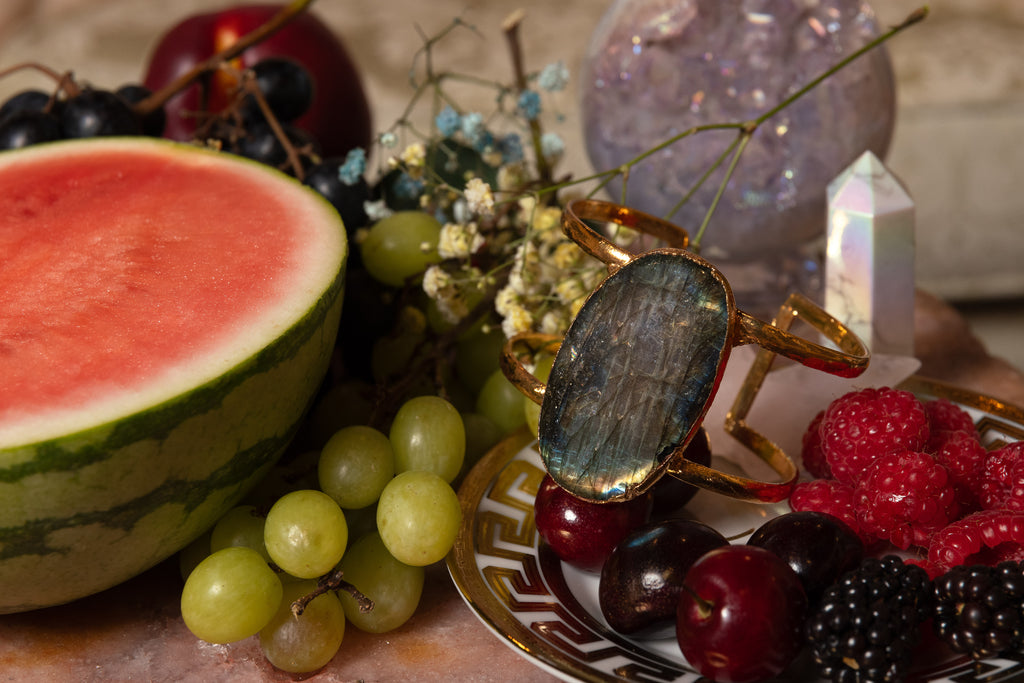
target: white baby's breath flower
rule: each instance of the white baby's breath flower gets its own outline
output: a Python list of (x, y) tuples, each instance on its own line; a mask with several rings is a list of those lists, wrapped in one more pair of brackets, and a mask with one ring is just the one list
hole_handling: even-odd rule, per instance
[(407, 146), (403, 151), (401, 155), (401, 162), (404, 164), (406, 172), (411, 178), (416, 179), (420, 178), (423, 172), (426, 154), (426, 148), (422, 142), (416, 142)]
[(576, 278), (571, 278), (560, 281), (554, 288), (555, 293), (562, 303), (568, 305), (585, 294), (581, 281)]
[(446, 223), (441, 230), (438, 247), (438, 253), (443, 258), (467, 258), (478, 250), (484, 243), (483, 237), (479, 234), (476, 223), (471, 222), (466, 224), (454, 223)]
[(560, 311), (548, 311), (542, 317), (540, 325), (540, 332), (544, 334), (556, 335), (560, 335), (564, 334), (567, 328), (566, 322)]
[(556, 247), (552, 255), (552, 263), (558, 268), (564, 270), (570, 269), (578, 263), (583, 254), (582, 250), (573, 242), (567, 241), (562, 241)]
[(529, 331), (533, 324), (533, 317), (527, 309), (521, 306), (513, 306), (504, 318), (502, 322), (502, 329), (505, 336), (509, 338), (517, 334)]
[(503, 317), (507, 317), (514, 306), (520, 306), (520, 299), (519, 295), (511, 285), (507, 285), (499, 290), (495, 295), (494, 304), (496, 312)]
[(496, 181), (498, 190), (505, 192), (515, 192), (520, 190), (526, 182), (526, 171), (525, 164), (521, 162), (513, 162), (505, 164), (499, 168)]
[(451, 285), (452, 281), (450, 276), (444, 269), (437, 265), (430, 265), (424, 273), (423, 282), (423, 291), (432, 299), (437, 299), (442, 290)]
[(492, 191), (488, 183), (477, 177), (468, 180), (465, 188), (464, 195), (469, 209), (472, 213), (483, 215), (490, 215), (493, 213), (494, 201)]

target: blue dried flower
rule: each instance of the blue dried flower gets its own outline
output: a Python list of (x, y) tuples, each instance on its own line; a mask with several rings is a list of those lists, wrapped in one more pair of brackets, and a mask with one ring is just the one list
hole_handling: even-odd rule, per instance
[(448, 137), (455, 134), (459, 129), (462, 122), (462, 118), (454, 108), (448, 105), (438, 113), (435, 119), (435, 124), (441, 136)]
[(524, 158), (524, 153), (521, 140), (519, 135), (515, 133), (511, 133), (504, 136), (499, 143), (499, 150), (501, 151), (503, 163), (514, 163), (520, 161)]
[(523, 90), (518, 97), (517, 106), (518, 111), (529, 121), (533, 121), (539, 116), (541, 108), (541, 103), (539, 94), (533, 90)]
[(463, 116), (461, 122), (461, 130), (467, 141), (471, 144), (476, 145), (478, 141), (486, 132), (483, 125), (483, 116), (477, 112), (470, 112)]
[(422, 181), (411, 177), (408, 173), (402, 172), (396, 179), (393, 187), (396, 198), (401, 199), (415, 199), (419, 197), (423, 190), (424, 185)]
[(564, 140), (556, 133), (549, 132), (543, 134), (541, 138), (541, 147), (544, 158), (551, 160), (560, 158), (564, 152), (565, 148)]
[(362, 177), (366, 169), (366, 157), (365, 150), (358, 147), (350, 150), (347, 155), (345, 160), (339, 169), (338, 176), (342, 183), (350, 186), (356, 184)]
[(564, 62), (560, 60), (544, 67), (538, 78), (538, 85), (544, 90), (551, 92), (564, 90), (567, 87), (569, 79), (569, 71)]

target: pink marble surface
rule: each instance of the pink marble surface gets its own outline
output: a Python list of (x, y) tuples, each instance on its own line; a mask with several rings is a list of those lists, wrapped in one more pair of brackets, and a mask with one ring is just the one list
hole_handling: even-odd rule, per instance
[[(178, 609), (181, 582), (174, 560), (111, 590), (68, 605), (22, 614), (0, 616), (0, 680), (21, 683), (44, 681), (201, 681), (205, 683), (308, 680), (326, 683), (359, 681), (399, 683), (430, 680), (489, 682), (514, 680), (527, 683), (556, 680), (498, 639), (477, 618), (459, 596), (443, 565), (431, 566), (420, 610), (405, 626), (387, 635), (369, 635), (349, 626), (341, 652), (324, 670), (303, 678), (277, 671), (263, 659), (255, 637), (229, 646), (212, 646), (196, 639), (185, 628)], [(967, 387), (1024, 406), (1024, 376), (1007, 363), (990, 357), (961, 316), (941, 301), (923, 294), (919, 295), (916, 315), (917, 355), (923, 360), (922, 373)]]

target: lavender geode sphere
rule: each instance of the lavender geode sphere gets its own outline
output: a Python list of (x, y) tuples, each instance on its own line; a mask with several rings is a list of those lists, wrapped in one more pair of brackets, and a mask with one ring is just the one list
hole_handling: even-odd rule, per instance
[[(590, 43), (582, 75), (582, 110), (587, 151), (596, 171), (616, 168), (659, 143), (694, 126), (747, 121), (757, 118), (878, 34), (875, 15), (866, 3), (855, 0), (617, 0), (603, 17)], [(874, 48), (760, 126), (750, 141), (701, 241), (702, 254), (714, 260), (740, 262), (763, 259), (825, 235), (827, 184), (867, 149), (884, 159), (894, 126), (895, 94), (891, 64), (885, 48)], [(735, 138), (737, 130), (712, 130), (687, 137), (631, 168), (625, 201), (627, 205), (665, 217)], [(671, 219), (694, 233), (700, 225), (724, 176), (726, 161)], [(621, 185), (608, 187), (612, 197), (620, 197)]]

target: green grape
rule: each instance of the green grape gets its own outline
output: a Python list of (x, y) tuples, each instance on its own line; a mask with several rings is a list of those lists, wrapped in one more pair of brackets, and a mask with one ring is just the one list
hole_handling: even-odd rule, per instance
[(422, 311), (413, 306), (405, 306), (400, 310), (393, 330), (387, 335), (376, 339), (371, 347), (370, 362), (371, 373), (376, 382), (385, 383), (389, 378), (403, 374), (413, 360), (414, 356), (421, 346), (425, 338), (427, 325), (426, 318)]
[(191, 573), (200, 562), (211, 554), (211, 531), (206, 531), (179, 552), (178, 558), (179, 562), (179, 571), (183, 580), (186, 580)]
[(229, 547), (212, 554), (198, 564), (186, 580), (181, 597), (181, 609), (183, 620), (190, 631), (199, 638), (210, 643), (223, 644), (245, 639), (259, 632), (275, 614), (281, 600), (282, 586), (280, 579), (257, 552), (247, 547)]
[(391, 443), (388, 437), (378, 430), (367, 426), (355, 425), (339, 430), (324, 446), (319, 460), (318, 471), (320, 488), (345, 509), (359, 509), (375, 503), (384, 487), (393, 478), (395, 471), (395, 459)]
[(292, 492), (285, 495), (272, 506), (266, 517), (264, 535), (267, 550), (273, 562), (283, 570), (299, 578), (314, 578), (326, 574), (339, 562), (347, 546), (348, 530), (343, 511), (331, 497), (319, 490), (306, 489)]
[(241, 546), (248, 547), (258, 552), (266, 562), (270, 562), (270, 557), (267, 552), (264, 540), (264, 526), (265, 518), (257, 512), (257, 508), (251, 505), (241, 505), (229, 510), (213, 527), (210, 539), (210, 551), (215, 552), (226, 547)]
[(505, 343), (505, 337), (500, 327), (493, 327), (486, 332), (482, 331), (471, 335), (457, 343), (455, 359), (455, 374), (474, 394), (478, 394), (489, 377), (499, 369), (499, 358)]
[(377, 514), (377, 527), (383, 541), (391, 554), (399, 561), (412, 566), (424, 566), (442, 560), (451, 548), (458, 532), (462, 517), (459, 499), (449, 484), (434, 472), (411, 470), (397, 475), (385, 488), (378, 503)]
[(522, 402), (525, 397), (504, 375), (501, 370), (496, 370), (486, 381), (477, 398), (476, 411), (488, 417), (496, 423), (504, 434), (509, 434), (525, 424), (526, 419)]
[(350, 379), (331, 386), (316, 403), (309, 415), (299, 436), (302, 442), (307, 448), (320, 450), (333, 434), (344, 427), (359, 424), (366, 424), (371, 418), (375, 388), (368, 382), (357, 379)]
[(437, 249), (441, 228), (441, 224), (430, 213), (415, 210), (397, 212), (375, 223), (369, 230), (361, 246), (361, 253), (364, 266), (371, 276), (382, 283), (397, 287), (403, 285), (407, 278), (424, 272), (428, 266), (440, 260)]
[(437, 396), (419, 396), (406, 401), (400, 408), (392, 423), (389, 436), (394, 452), (395, 472), (399, 473), (412, 470), (423, 470), (435, 473), (447, 482), (453, 481), (461, 469), (465, 454), (466, 442), (465, 428), (458, 410), (447, 401)]
[(487, 416), (476, 413), (463, 413), (462, 416), (466, 432), (466, 454), (460, 475), (460, 479), (492, 448), (501, 440), (504, 435), (500, 427)]
[(319, 450), (301, 452), (273, 466), (263, 478), (244, 498), (242, 502), (260, 509), (267, 509), (283, 496), (293, 491), (317, 487), (316, 472), (317, 464), (320, 454)]
[(371, 533), (357, 541), (347, 552), (340, 565), (345, 580), (374, 602), (373, 610), (365, 612), (360, 610), (359, 604), (353, 596), (343, 591), (337, 592), (347, 620), (362, 631), (373, 633), (385, 633), (402, 625), (413, 615), (420, 601), (424, 584), (425, 572), (423, 568), (407, 565), (394, 558), (387, 549), (378, 533)]
[(306, 580), (285, 584), (279, 607), (267, 625), (259, 631), (260, 646), (267, 659), (277, 668), (290, 673), (308, 673), (320, 669), (331, 661), (341, 646), (345, 631), (345, 619), (342, 607), (336, 595), (331, 590), (317, 596), (307, 604), (301, 615), (295, 616), (290, 608), (294, 601), (313, 592), (317, 582)]
[[(537, 438), (540, 412), (540, 405), (523, 395), (522, 397), (525, 421), (532, 434)], [(546, 382), (549, 376), (554, 360), (554, 356), (546, 354), (537, 359), (534, 375), (542, 382)]]

